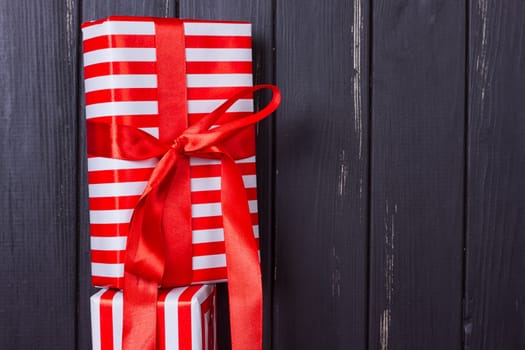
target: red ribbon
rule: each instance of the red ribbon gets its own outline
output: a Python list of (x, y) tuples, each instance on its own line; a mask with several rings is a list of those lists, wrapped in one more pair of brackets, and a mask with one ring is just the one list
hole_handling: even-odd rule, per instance
[[(221, 159), (221, 200), (229, 293), (232, 348), (240, 350), (262, 349), (262, 291), (258, 251), (252, 228), (247, 198), (241, 174), (234, 161), (244, 156), (241, 151), (234, 155), (222, 145), (226, 141), (274, 112), (279, 104), (281, 97), (278, 88), (272, 85), (261, 85), (239, 91), (215, 110), (187, 129), (170, 144), (165, 143), (139, 129), (129, 126), (104, 123), (91, 119), (87, 121), (88, 143), (88, 154), (127, 160), (141, 160), (161, 156), (135, 209), (131, 220), (126, 253), (124, 292), (124, 350), (156, 350), (156, 307), (158, 286), (171, 287), (177, 284), (165, 283), (177, 281), (175, 266), (166, 266), (167, 256), (178, 258), (179, 251), (188, 249), (185, 241), (179, 242), (180, 234), (179, 229), (191, 231), (191, 203), (188, 197), (190, 192), (187, 177), (190, 157)], [(269, 104), (260, 111), (225, 123), (210, 130), (211, 126), (239, 99), (249, 97), (256, 91), (269, 88), (274, 94)]]

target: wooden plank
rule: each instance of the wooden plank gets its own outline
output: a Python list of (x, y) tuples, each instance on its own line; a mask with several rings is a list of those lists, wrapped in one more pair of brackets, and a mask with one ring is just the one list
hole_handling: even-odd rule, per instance
[(438, 2), (390, 1), (374, 1), (373, 12), (372, 79), (371, 205), (370, 308), (369, 349), (460, 349), (461, 341), (464, 153), (465, 6), (463, 2), (448, 0)]
[(0, 199), (0, 274), (3, 278), (3, 286), (0, 290), (0, 349), (71, 349), (75, 347), (77, 218), (77, 118), (77, 31), (78, 25), (77, 6), (74, 1), (56, 1), (38, 2), (23, 0), (0, 2), (0, 88), (2, 99), (0, 106), (0, 150), (0, 180), (2, 195)]
[(469, 88), (468, 143), (466, 293), (464, 329), (465, 333), (465, 349), (525, 349), (525, 335), (523, 331), (525, 322), (525, 256), (523, 252), (525, 248), (525, 118), (525, 72), (523, 68), (525, 53), (523, 49), (525, 30), (523, 19), (525, 4), (521, 2), (504, 2), (492, 0), (470, 1), (469, 54)]
[[(253, 43), (253, 52), (254, 84), (265, 83), (271, 83), (273, 74), (273, 55), (272, 46), (273, 22), (271, 1), (256, 0), (250, 2), (249, 7), (243, 0), (204, 0), (198, 1), (180, 0), (180, 18), (187, 18), (248, 21), (252, 23)], [(264, 298), (264, 348), (269, 349), (271, 345), (271, 315), (272, 297), (271, 293), (273, 264), (272, 257), (272, 236), (273, 218), (272, 214), (273, 182), (273, 171), (272, 167), (273, 155), (273, 119), (268, 119), (258, 124), (257, 132), (257, 162), (259, 223), (261, 236), (261, 253), (263, 280)], [(218, 305), (219, 349), (230, 349), (227, 291), (226, 285), (218, 285)], [(255, 101), (256, 107), (264, 103), (264, 96), (258, 96)]]
[[(79, 256), (79, 301), (78, 340), (77, 349), (82, 350), (87, 350), (91, 349), (91, 335), (89, 301), (90, 296), (94, 293), (95, 289), (91, 287), (90, 268), (89, 233), (88, 201), (87, 186), (87, 169), (85, 135), (85, 123), (79, 123), (80, 147), (79, 165), (80, 171), (80, 183), (81, 187), (80, 198), (80, 233)], [(175, 0), (157, 0), (153, 1), (139, 0), (111, 1), (97, 0), (82, 1), (82, 22), (106, 17), (111, 15), (134, 16), (174, 17), (177, 9)], [(84, 121), (84, 107), (82, 98), (82, 104), (80, 108), (80, 118)], [(81, 81), (83, 81), (82, 66), (79, 65)], [(81, 86), (83, 96), (83, 83)]]
[(283, 90), (283, 102), (275, 120), (276, 167), (275, 202), (276, 224), (275, 245), (273, 349), (365, 349), (367, 342), (367, 276), (368, 242), (367, 238), (368, 200), (368, 1), (344, 0), (333, 2), (306, 0), (277, 1), (276, 14), (276, 82)]

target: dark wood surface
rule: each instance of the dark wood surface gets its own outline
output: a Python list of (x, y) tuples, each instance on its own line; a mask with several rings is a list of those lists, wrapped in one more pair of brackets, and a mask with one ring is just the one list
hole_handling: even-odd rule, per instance
[(277, 2), (276, 11), (276, 82), (283, 92), (283, 102), (276, 115), (275, 198), (275, 241), (273, 343), (275, 349), (362, 349), (366, 348), (367, 285), (368, 149), (368, 8), (365, 1), (343, 1), (331, 2), (298, 0)]
[(78, 97), (77, 56), (78, 9), (74, 2), (1, 1), (0, 6), (0, 83), (1, 98), (0, 107), (0, 210), (0, 274), (2, 281), (0, 292), (0, 349), (71, 349), (75, 347), (76, 335), (75, 313), (77, 301), (76, 288), (78, 273), (76, 266), (78, 235), (78, 217), (76, 204), (78, 199), (77, 158)]
[(459, 349), (461, 345), (461, 322), (463, 235), (464, 120), (465, 40), (465, 5), (460, 1), (446, 0), (438, 2), (390, 1), (374, 1), (372, 26), (373, 38), (372, 50), (371, 155), (370, 305), (369, 349)]
[[(246, 20), (253, 22), (255, 82), (277, 82), (285, 100), (275, 117), (258, 126), (258, 182), (265, 306), (264, 349), (525, 349), (524, 271), (525, 227), (525, 70), (523, 3), (491, 0), (469, 1), (378, 1), (354, 0), (321, 1), (159, 0), (151, 1), (53, 0), (41, 2), (21, 1), (0, 2), (0, 133), (0, 187), (0, 272), (5, 286), (0, 289), (0, 349), (90, 349), (89, 297), (91, 293), (86, 171), (79, 26), (82, 21), (113, 15), (127, 15)], [(226, 288), (221, 286), (220, 349), (228, 349)], [(256, 103), (261, 106), (266, 97), (258, 97)]]
[(525, 23), (522, 15), (525, 11), (525, 4), (521, 2), (503, 2), (491, 0), (470, 1), (469, 53), (468, 170), (467, 206), (466, 287), (465, 318), (464, 323), (466, 349), (525, 349), (525, 278), (525, 146), (525, 48)]

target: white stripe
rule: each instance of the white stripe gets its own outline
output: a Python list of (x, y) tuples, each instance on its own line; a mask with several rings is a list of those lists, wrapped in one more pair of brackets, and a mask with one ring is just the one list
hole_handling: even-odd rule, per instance
[(87, 40), (96, 37), (106, 35), (155, 35), (155, 27), (154, 22), (132, 21), (113, 21), (110, 19), (102, 23), (86, 27), (82, 29), (83, 35), (83, 40)]
[[(205, 158), (190, 157), (190, 164), (191, 166), (210, 165), (216, 165), (221, 164), (220, 160), (211, 159)], [(253, 163), (257, 162), (255, 156), (245, 158), (234, 161), (238, 164), (249, 163)]]
[(209, 268), (226, 267), (226, 258), (225, 254), (217, 254), (215, 255), (210, 255), (193, 257), (192, 262), (193, 270), (207, 269)]
[(253, 86), (253, 78), (251, 74), (187, 74), (187, 88), (212, 87), (249, 87)]
[(90, 224), (112, 224), (125, 223), (129, 223), (133, 213), (133, 209), (121, 209), (117, 210), (90, 210)]
[(157, 76), (153, 74), (119, 74), (117, 75), (111, 75), (99, 76), (85, 79), (85, 93), (100, 90), (105, 90), (131, 88), (157, 88)]
[(249, 212), (252, 213), (257, 213), (258, 211), (258, 204), (257, 200), (251, 200), (249, 201), (248, 202), (249, 208)]
[(90, 301), (91, 320), (92, 338), (92, 350), (101, 350), (101, 335), (100, 312), (100, 299), (103, 293), (107, 292), (107, 289), (102, 289), (95, 294), (91, 296)]
[(184, 31), (186, 36), (251, 36), (251, 24), (247, 23), (206, 23), (184, 22)]
[(84, 67), (86, 67), (94, 64), (110, 62), (156, 62), (156, 48), (107, 48), (84, 53), (83, 57)]
[(194, 296), (197, 300), (199, 304), (202, 304), (209, 296), (213, 291), (215, 287), (213, 284), (202, 284), (199, 289)]
[(113, 329), (113, 340), (114, 350), (122, 350), (123, 328), (123, 294), (119, 290), (114, 296), (112, 302), (112, 307)]
[(126, 243), (127, 237), (94, 237), (93, 235), (90, 239), (90, 244), (91, 250), (114, 251), (122, 251), (126, 249)]
[(178, 321), (179, 323), (178, 314), (178, 301), (180, 296), (188, 287), (183, 287), (181, 288), (174, 288), (167, 294), (164, 305), (165, 335), (165, 339), (166, 349), (179, 349), (179, 332)]
[(221, 188), (221, 177), (210, 177), (206, 178), (193, 178), (190, 180), (190, 184), (191, 192), (209, 191), (216, 190), (220, 190)]
[[(192, 100), (188, 101), (188, 113), (209, 113), (213, 111), (226, 101), (226, 99), (221, 99), (217, 100)], [(240, 99), (231, 106), (226, 112), (253, 112), (253, 99)]]
[(95, 117), (129, 115), (154, 115), (158, 114), (158, 105), (157, 101), (128, 101), (124, 102), (109, 102), (86, 105), (86, 120)]
[(224, 231), (221, 227), (220, 229), (213, 229), (193, 230), (192, 233), (192, 243), (195, 244), (203, 243), (220, 242), (224, 241)]
[(107, 197), (131, 196), (136, 195), (141, 195), (143, 192), (148, 182), (128, 182), (114, 183), (92, 184), (88, 185), (89, 196), (90, 198)]
[(95, 263), (91, 263), (92, 276), (109, 277), (118, 278), (124, 276), (124, 264), (115, 264)]
[(194, 218), (207, 217), (214, 216), (218, 216), (222, 215), (222, 212), (221, 203), (208, 203), (204, 204), (192, 204), (192, 217)]
[[(194, 218), (207, 217), (218, 216), (222, 215), (221, 203), (207, 203), (203, 204), (192, 204), (192, 217)], [(257, 200), (248, 200), (249, 209), (250, 213), (257, 213)]]
[(187, 62), (252, 62), (252, 49), (224, 48), (186, 48), (185, 50)]
[[(190, 186), (192, 192), (206, 191), (221, 190), (221, 177), (208, 177), (206, 178), (192, 178)], [(257, 183), (256, 180), (256, 175), (246, 175), (242, 176), (245, 188), (256, 188)]]
[[(195, 244), (207, 243), (220, 242), (224, 241), (224, 230), (221, 228), (217, 229), (212, 229), (192, 230), (192, 243)], [(259, 238), (259, 228), (257, 224), (252, 226), (253, 233), (255, 238)]]
[[(154, 168), (158, 162), (158, 158), (151, 158), (146, 160), (136, 161), (121, 160), (117, 159), (100, 157), (95, 157), (91, 158), (88, 158), (88, 171), (110, 170), (133, 169)], [(191, 159), (190, 162), (191, 165)]]

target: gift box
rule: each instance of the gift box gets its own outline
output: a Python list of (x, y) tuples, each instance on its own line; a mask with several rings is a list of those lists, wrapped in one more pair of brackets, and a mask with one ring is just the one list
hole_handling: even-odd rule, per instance
[[(203, 285), (160, 290), (157, 305), (157, 350), (217, 350), (215, 311), (215, 285)], [(91, 297), (91, 310), (93, 350), (122, 350), (123, 318), (123, 292), (113, 289), (102, 289)]]
[[(171, 63), (159, 49), (164, 45), (158, 35), (158, 22), (168, 23), (166, 19), (127, 17), (111, 17), (107, 19), (85, 23), (82, 29), (83, 34), (86, 119), (133, 126), (157, 137), (163, 132), (159, 112), (166, 100), (164, 96), (172, 83), (169, 75), (161, 72), (183, 68), (186, 79), (184, 90), (187, 100), (187, 123), (191, 125), (216, 108), (239, 89), (252, 86), (251, 27), (250, 23), (183, 20), (185, 61)], [(88, 154), (88, 169), (92, 270), (92, 281), (95, 286), (122, 288), (128, 227), (133, 211), (159, 159), (127, 160), (99, 157)], [(192, 256), (192, 284), (223, 281), (227, 278), (222, 212), (220, 200), (221, 182), (221, 164), (219, 160), (190, 157)], [(254, 129), (250, 126), (234, 137), (236, 142), (249, 149), (247, 158), (236, 160), (246, 191), (254, 237), (258, 239)], [(253, 112), (253, 98), (240, 99), (217, 121), (217, 125)]]

